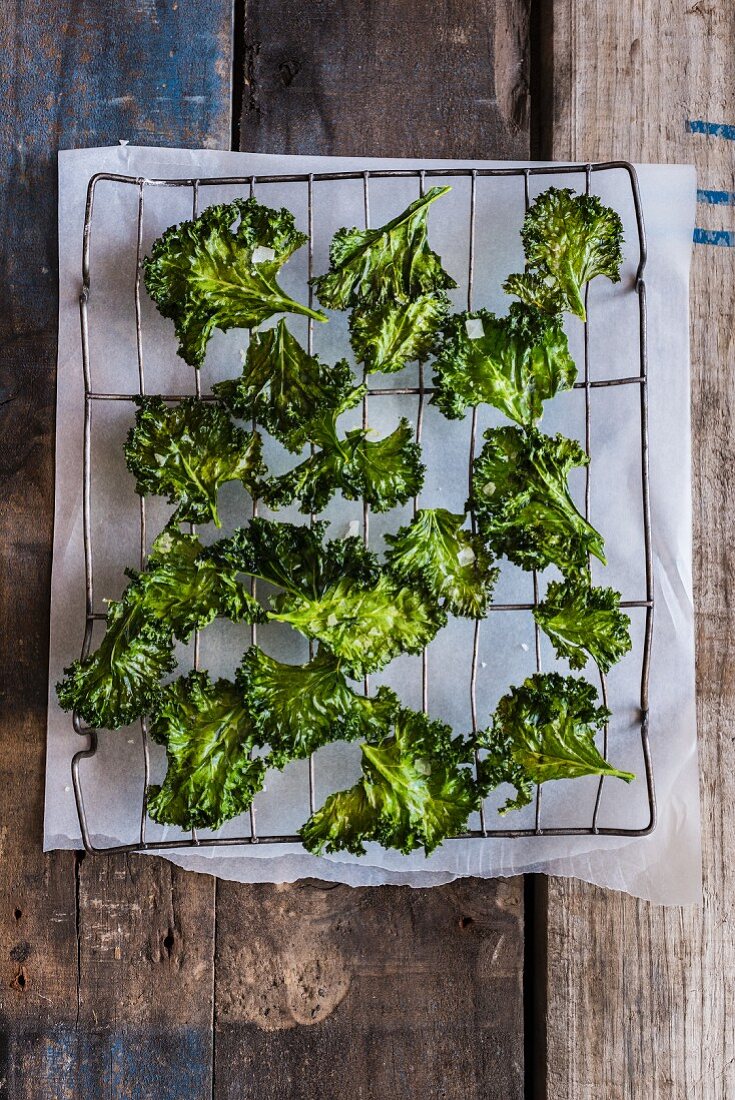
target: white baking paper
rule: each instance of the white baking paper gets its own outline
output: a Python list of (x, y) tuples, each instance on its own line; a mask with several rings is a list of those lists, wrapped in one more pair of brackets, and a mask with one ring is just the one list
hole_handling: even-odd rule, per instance
[[(659, 816), (656, 831), (644, 838), (585, 836), (450, 840), (431, 856), (405, 856), (371, 845), (366, 856), (311, 857), (295, 844), (206, 847), (162, 852), (180, 866), (244, 881), (291, 881), (307, 875), (359, 885), (392, 882), (424, 887), (468, 875), (492, 877), (534, 871), (574, 876), (662, 903), (699, 903), (701, 893), (698, 782), (695, 724), (691, 549), (688, 287), (695, 190), (692, 167), (640, 165), (638, 171), (648, 243), (647, 267), (652, 521), (656, 604), (651, 675), (651, 738)], [(45, 848), (78, 847), (80, 836), (70, 779), (70, 761), (81, 742), (56, 701), (54, 684), (81, 649), (85, 607), (82, 535), (82, 439), (83, 389), (78, 306), (84, 209), (88, 180), (101, 171), (151, 178), (218, 177), (394, 167), (487, 167), (493, 163), (297, 157), (124, 147), (60, 153), (59, 232), (60, 288), (55, 521), (51, 623)], [(592, 390), (592, 520), (606, 538), (608, 568), (595, 568), (595, 581), (616, 586), (627, 600), (645, 598), (640, 475), (639, 386)], [(133, 289), (136, 259), (137, 187), (106, 182), (97, 188), (91, 252), (90, 359), (93, 390), (109, 393), (138, 392)], [(95, 610), (122, 592), (125, 566), (138, 564), (138, 500), (121, 452), (133, 407), (119, 401), (94, 403), (92, 433), (92, 524)], [(620, 212), (627, 232), (621, 283), (596, 280), (590, 291), (590, 368), (592, 380), (638, 373), (638, 306), (634, 288), (638, 248), (629, 178), (620, 170), (592, 176), (592, 188)], [(100, 733), (98, 754), (82, 764), (85, 807), (97, 844), (131, 843), (137, 836), (143, 781), (140, 733), (134, 729)], [(607, 780), (598, 824), (640, 828), (648, 817), (638, 713), (644, 611), (632, 609), (633, 651), (610, 674), (610, 760), (639, 775), (632, 785)], [(519, 230), (525, 204), (519, 178), (478, 178), (473, 305), (506, 311), (501, 280), (522, 264)], [(534, 670), (534, 630), (528, 612), (496, 612), (481, 625), (478, 686), (479, 721), (484, 724), (501, 694)], [(429, 710), (464, 732), (469, 726), (469, 681), (472, 623), (454, 619), (429, 647)], [(469, 420), (449, 423), (428, 405), (423, 436), (427, 476), (420, 502), (462, 510), (467, 486)], [(455, 308), (466, 308), (470, 180), (438, 178), (454, 186), (430, 211), (430, 240), (456, 279)], [(193, 373), (176, 355), (172, 325), (160, 317), (142, 291), (142, 334), (147, 393), (193, 392)], [(307, 764), (301, 761), (270, 777), (256, 804), (258, 834), (291, 835), (308, 814)], [(315, 184), (314, 271), (326, 270), (329, 238), (342, 225), (363, 224), (363, 194), (360, 180)], [(591, 816), (596, 780), (548, 783), (543, 789), (542, 826), (586, 826)], [(202, 634), (202, 664), (218, 675), (232, 675), (249, 640), (247, 627), (218, 623)], [(146, 187), (143, 249), (169, 224), (190, 216), (192, 195), (188, 189)], [(316, 756), (316, 800), (354, 781), (358, 753), (352, 744), (322, 748)], [(370, 182), (371, 223), (376, 225), (397, 213), (418, 194), (415, 178)], [(214, 335), (202, 375), (203, 387), (238, 373), (244, 332)], [(583, 438), (584, 392), (574, 390), (548, 403), (543, 428)], [(393, 684), (408, 705), (420, 706), (420, 660), (403, 656), (372, 681)], [(416, 397), (392, 395), (370, 398), (370, 426), (391, 430), (400, 415), (416, 418)], [(306, 190), (301, 184), (258, 185), (256, 193), (266, 204), (288, 206), (306, 229)], [(315, 349), (328, 360), (349, 353), (345, 315), (333, 315), (329, 325), (315, 325)], [(306, 643), (280, 624), (259, 629), (259, 644), (284, 659), (304, 659)], [(531, 578), (506, 562), (496, 593), (499, 602), (529, 601)], [(246, 518), (248, 502), (239, 487), (227, 486), (220, 496), (226, 530)], [(361, 518), (359, 505), (335, 500), (326, 513), (337, 536)], [(305, 298), (305, 248), (282, 271), (286, 292)], [(409, 517), (409, 507), (371, 518), (371, 544)], [(247, 187), (200, 185), (199, 207), (247, 193)], [(171, 512), (160, 500), (147, 503), (149, 543)], [(531, 196), (549, 185), (584, 187), (584, 177), (531, 178)], [(372, 384), (393, 387), (416, 385), (416, 365), (396, 375), (372, 379)], [(568, 326), (572, 351), (582, 367), (582, 326), (572, 319)], [(533, 808), (506, 816), (508, 827), (533, 825)], [(497, 791), (484, 807), (491, 827), (506, 793)], [(227, 824), (220, 835), (250, 835), (247, 818)], [(164, 773), (163, 751), (152, 745), (152, 782)], [(148, 823), (147, 839), (173, 839), (178, 832)], [(269, 443), (268, 462), (277, 469), (291, 460)], [(480, 410), (480, 430), (503, 420), (491, 409)], [(542, 667), (563, 669), (544, 639)], [(304, 338), (305, 320), (291, 317), (292, 331)], [(572, 487), (581, 503), (584, 485), (581, 470)], [(191, 655), (181, 649), (180, 668), (190, 667)]]

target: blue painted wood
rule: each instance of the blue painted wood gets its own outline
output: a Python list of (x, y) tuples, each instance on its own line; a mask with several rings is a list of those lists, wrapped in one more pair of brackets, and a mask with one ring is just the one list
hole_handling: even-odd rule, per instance
[(66, 1097), (82, 1100), (100, 1100), (107, 1097), (119, 1100), (199, 1100), (210, 1096), (211, 1046), (208, 1033), (174, 1026), (165, 1037), (139, 1027), (110, 1031), (103, 1027), (88, 1029), (68, 1025), (50, 1027), (46, 1030), (23, 1033), (23, 1044), (13, 1042), (3, 1068), (3, 1097), (32, 1097), (36, 1100), (59, 1100)]
[(157, 860), (130, 860), (78, 860), (73, 853), (41, 854), (49, 589), (53, 503), (53, 449), (57, 307), (56, 149), (111, 144), (124, 137), (132, 143), (229, 147), (231, 0), (118, 0), (114, 3), (79, 3), (72, 0), (10, 0), (0, 15), (0, 234), (0, 539), (4, 573), (0, 587), (0, 782), (2, 789), (0, 844), (0, 1095), (5, 1100), (99, 1100), (103, 1097), (207, 1097), (211, 1094), (212, 883), (205, 878), (191, 878)]

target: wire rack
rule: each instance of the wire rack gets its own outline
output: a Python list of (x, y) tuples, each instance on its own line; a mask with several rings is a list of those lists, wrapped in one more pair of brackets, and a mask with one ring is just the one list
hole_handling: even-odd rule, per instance
[[(94, 610), (91, 502), (91, 434), (93, 407), (101, 401), (132, 401), (146, 392), (141, 313), (144, 203), (148, 188), (189, 189), (192, 218), (199, 214), (201, 187), (237, 186), (253, 195), (259, 184), (299, 183), (306, 188), (308, 231), (308, 277), (312, 277), (314, 211), (319, 183), (346, 180), (361, 181), (365, 226), (370, 228), (370, 184), (373, 179), (416, 179), (419, 196), (424, 194), (427, 178), (465, 177), (470, 182), (467, 308), (473, 310), (477, 181), (484, 177), (514, 177), (523, 189), (526, 210), (530, 203), (530, 177), (581, 176), (586, 194), (590, 194), (592, 175), (619, 169), (628, 176), (635, 213), (639, 258), (633, 291), (638, 299), (638, 372), (630, 376), (591, 380), (589, 322), (584, 323), (583, 375), (574, 388), (584, 391), (585, 452), (591, 457), (590, 394), (593, 389), (619, 386), (636, 387), (639, 393), (641, 456), (640, 480), (645, 560), (645, 598), (621, 602), (621, 607), (646, 609), (640, 683), (639, 735), (646, 781), (648, 820), (641, 828), (604, 827), (598, 823), (605, 776), (599, 778), (589, 826), (558, 826), (542, 821), (542, 787), (536, 787), (534, 825), (520, 829), (488, 825), (484, 806), (480, 811), (479, 827), (461, 835), (466, 838), (584, 835), (645, 836), (656, 827), (656, 803), (649, 737), (649, 675), (653, 628), (654, 596), (650, 507), (646, 303), (646, 240), (637, 175), (633, 166), (625, 161), (527, 167), (412, 169), (168, 179), (100, 173), (90, 178), (85, 211), (80, 302), (82, 361), (84, 380), (83, 511), (86, 617), (82, 657), (89, 655), (95, 622), (107, 616)], [(89, 344), (90, 253), (96, 187), (101, 181), (137, 189), (137, 249), (134, 285), (138, 393), (125, 394), (96, 392), (92, 384)], [(81, 763), (98, 752), (98, 731), (83, 724), (76, 712), (72, 720), (75, 730), (88, 744), (73, 756), (71, 770), (83, 844), (88, 851), (137, 851), (266, 843), (301, 843), (297, 835), (259, 835), (254, 808), (249, 811), (249, 835), (200, 838), (195, 830), (174, 839), (147, 839), (146, 791), (151, 777), (147, 721), (139, 722), (144, 784), (137, 839), (133, 843), (97, 846), (93, 841), (84, 804)], [(424, 364), (419, 364), (418, 387), (368, 389), (362, 403), (362, 423), (367, 428), (370, 401), (383, 395), (415, 395), (417, 399), (416, 440), (421, 442), (426, 399), (434, 390), (424, 382)], [(477, 688), (481, 619), (474, 622), (469, 689), (469, 701), (473, 732), (477, 731)], [(532, 613), (539, 601), (538, 575), (533, 573), (533, 603), (493, 603), (490, 612), (523, 611)], [(140, 497), (140, 567), (145, 567), (147, 539), (145, 499)], [(421, 659), (421, 697), (424, 711), (428, 708), (429, 668), (426, 650)], [(468, 462), (470, 477), (477, 444), (478, 416), (475, 408), (471, 417)], [(315, 809), (315, 765), (313, 755), (308, 762), (309, 806)], [(590, 518), (591, 464), (586, 465), (583, 513)], [(541, 671), (542, 659), (540, 628), (534, 619), (536, 671)], [(363, 503), (362, 526), (366, 546), (370, 537), (370, 512)], [(195, 394), (203, 400), (213, 400), (212, 394), (202, 394), (199, 373), (194, 369)], [(193, 666), (199, 667), (199, 633), (194, 633)], [(308, 319), (307, 352), (313, 349), (313, 321)], [(604, 674), (600, 674), (601, 697), (607, 705), (607, 686)], [(603, 730), (603, 755), (608, 753), (608, 726)], [(166, 401), (180, 401), (185, 394), (166, 394)], [(251, 625), (251, 644), (257, 642), (257, 626)], [(258, 501), (253, 500), (252, 515), (257, 515)], [(416, 497), (413, 503), (414, 515), (420, 504)], [(308, 305), (313, 305), (311, 287)]]

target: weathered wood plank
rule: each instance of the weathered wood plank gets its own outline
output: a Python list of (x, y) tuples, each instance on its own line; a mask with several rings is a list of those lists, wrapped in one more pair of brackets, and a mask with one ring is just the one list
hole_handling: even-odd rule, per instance
[(245, 83), (241, 120), (240, 148), (266, 152), (396, 156), (487, 157), (522, 157), (528, 155), (528, 0), (415, 0), (409, 5), (383, 0), (370, 4), (346, 0), (314, 0), (306, 5), (288, 0), (248, 0), (245, 23)]
[[(245, 1080), (251, 1100), (371, 1098), (520, 1098), (523, 1094), (522, 883), (468, 880), (433, 890), (307, 886), (249, 888), (221, 880), (217, 889), (215, 1097), (230, 1100), (242, 1095)], [(245, 79), (239, 147), (265, 152), (466, 157), (528, 156), (527, 68), (527, 4), (522, 0), (395, 4), (387, 0), (366, 4), (322, 0), (306, 5), (280, 0), (248, 1), (245, 19)]]
[[(212, 971), (212, 883), (184, 875), (158, 860), (76, 859), (73, 853), (41, 854), (50, 564), (53, 509), (53, 448), (57, 297), (56, 232), (56, 148), (115, 143), (119, 137), (150, 144), (229, 145), (231, 4), (225, 0), (192, 0), (187, 5), (122, 2), (115, 5), (82, 5), (66, 0), (50, 5), (38, 0), (15, 0), (0, 11), (0, 95), (0, 217), (3, 238), (0, 313), (0, 542), (4, 549), (0, 609), (0, 673), (3, 807), (0, 834), (0, 1095), (10, 1098), (131, 1096), (186, 1097), (207, 1093), (210, 1075), (209, 1011)], [(180, 1071), (161, 1075), (155, 1088), (148, 1074), (135, 1083), (132, 1070), (167, 1054), (174, 1067), (200, 1042), (200, 1068), (195, 1085)], [(175, 931), (170, 954), (162, 946), (170, 927)], [(113, 950), (101, 950), (106, 935)]]
[(479, 1097), (522, 1097), (523, 1050), (520, 1014), (522, 951), (520, 934), (521, 879), (487, 883), (467, 878), (442, 889), (418, 890), (396, 887), (354, 888), (306, 882), (291, 886), (258, 886), (242, 890), (219, 883), (218, 921), (216, 1056), (216, 1096), (233, 1100), (242, 1096), (245, 1079), (252, 1100), (342, 1100), (383, 1100), (388, 1097), (457, 1100)]
[[(559, 1100), (680, 1100), (726, 1100), (735, 1094), (735, 1036), (730, 1015), (735, 993), (732, 935), (734, 890), (730, 844), (735, 826), (732, 808), (735, 753), (735, 679), (731, 662), (735, 638), (735, 614), (729, 594), (733, 579), (731, 547), (735, 518), (732, 345), (735, 316), (735, 249), (705, 245), (695, 247), (692, 288), (693, 476), (698, 705), (705, 863), (705, 909), (666, 910), (564, 879), (549, 884), (547, 1002), (548, 1067), (544, 1094)], [(564, 0), (553, 7), (553, 118), (546, 155), (584, 160), (617, 156), (641, 160), (697, 163), (700, 188), (733, 190), (732, 142), (687, 131), (687, 118), (735, 124), (735, 82), (732, 65), (735, 35), (732, 6), (724, 0), (652, 4), (636, 0)], [(733, 231), (735, 218), (732, 205), (701, 205), (699, 225)]]

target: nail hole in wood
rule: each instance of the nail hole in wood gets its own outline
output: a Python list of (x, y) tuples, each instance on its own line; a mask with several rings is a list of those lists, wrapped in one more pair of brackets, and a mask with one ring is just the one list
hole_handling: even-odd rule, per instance
[(474, 920), (471, 916), (462, 915), (459, 919), (459, 925), (460, 929), (465, 930), (470, 927), (474, 924)]
[(279, 64), (279, 73), (282, 84), (286, 87), (289, 87), (300, 70), (301, 67), (299, 63), (293, 60), (290, 60)]
[(14, 910), (14, 916), (16, 921), (20, 920), (20, 919), (22, 915), (22, 911), (20, 908), (16, 907)]

